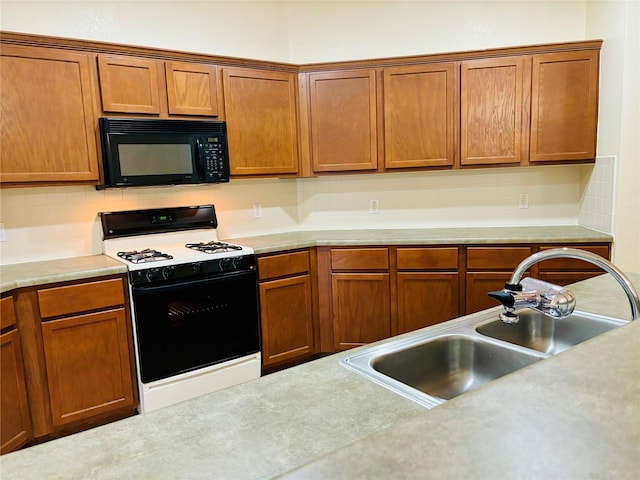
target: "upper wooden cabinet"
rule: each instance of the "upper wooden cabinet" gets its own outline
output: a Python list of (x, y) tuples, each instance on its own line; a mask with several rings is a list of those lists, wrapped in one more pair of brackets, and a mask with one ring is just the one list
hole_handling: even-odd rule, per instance
[(263, 175), (296, 174), (298, 170), (298, 156), (296, 75), (292, 73), (253, 69), (223, 68), (224, 105), (227, 127), (231, 175)]
[(364, 69), (308, 74), (309, 85), (311, 148), (312, 170), (316, 172), (374, 170), (378, 168), (377, 142), (377, 119), (376, 74), (374, 69)]
[(106, 113), (129, 113), (133, 114), (217, 116), (218, 115), (217, 76), (217, 67), (213, 65), (183, 62), (166, 61), (118, 55), (98, 55), (98, 66), (102, 104), (102, 110)]
[(394, 168), (442, 166), (453, 166), (455, 151), (457, 114), (455, 101), (457, 85), (455, 62), (385, 68), (383, 71), (385, 168)]
[(65, 51), (56, 49), (3, 44), (1, 49), (0, 88), (0, 144), (0, 182), (36, 183), (41, 182), (96, 182), (99, 176), (96, 131), (97, 126), (92, 89), (92, 72), (89, 54)]
[(218, 116), (217, 79), (217, 66), (209, 65), (167, 61), (165, 65), (165, 72), (167, 87), (168, 110), (169, 114), (184, 115)]
[(544, 162), (566, 160), (587, 160), (595, 158), (596, 146), (599, 53), (595, 51), (579, 51), (533, 55), (532, 62), (531, 130), (530, 157), (531, 162)]
[(526, 153), (526, 139), (528, 124), (523, 107), (525, 94), (528, 90), (525, 85), (524, 58), (518, 57), (510, 57), (462, 62), (461, 69), (460, 101), (461, 105), (461, 155), (460, 162), (462, 166), (490, 164), (519, 164)]

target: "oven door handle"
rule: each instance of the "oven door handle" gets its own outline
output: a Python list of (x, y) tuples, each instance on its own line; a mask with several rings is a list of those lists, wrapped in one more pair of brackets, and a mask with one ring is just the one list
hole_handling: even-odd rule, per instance
[(140, 295), (150, 295), (162, 292), (169, 292), (183, 289), (186, 287), (194, 287), (203, 286), (209, 284), (215, 284), (220, 282), (238, 278), (245, 276), (251, 276), (256, 277), (256, 270), (243, 270), (241, 271), (229, 272), (205, 278), (197, 279), (191, 279), (183, 280), (178, 282), (152, 286), (141, 285), (133, 286), (132, 289), (135, 294)]

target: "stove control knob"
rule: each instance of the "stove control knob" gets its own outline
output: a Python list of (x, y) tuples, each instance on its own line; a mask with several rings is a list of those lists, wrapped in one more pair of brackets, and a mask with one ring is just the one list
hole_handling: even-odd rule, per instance
[(221, 271), (225, 271), (230, 269), (231, 266), (232, 268), (231, 259), (229, 258), (221, 258), (219, 262), (219, 266)]
[(161, 271), (157, 268), (151, 268), (147, 270), (145, 275), (147, 280), (148, 281), (150, 282), (156, 280), (160, 272)]
[(174, 272), (174, 267), (172, 266), (167, 266), (162, 269), (162, 275), (163, 279), (167, 280), (167, 279), (171, 278)]
[(196, 262), (197, 263), (192, 263), (192, 271), (194, 274), (198, 274), (202, 272), (202, 263)]
[(243, 256), (238, 256), (240, 257), (233, 257), (232, 262), (234, 269), (236, 269), (236, 270), (242, 267), (244, 258)]

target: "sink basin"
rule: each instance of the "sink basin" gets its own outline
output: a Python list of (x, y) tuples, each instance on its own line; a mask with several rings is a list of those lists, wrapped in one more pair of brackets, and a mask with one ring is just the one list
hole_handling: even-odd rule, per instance
[(518, 311), (520, 319), (517, 324), (506, 324), (499, 320), (493, 321), (479, 325), (475, 330), (483, 335), (549, 354), (556, 354), (578, 344), (629, 322), (577, 311), (565, 319), (555, 319), (533, 310)]
[(447, 335), (397, 351), (381, 355), (373, 359), (371, 364), (374, 370), (432, 396), (447, 400), (477, 388), (489, 382), (530, 364), (541, 358), (462, 335)]
[(431, 408), (457, 396), (475, 389), (505, 375), (545, 358), (541, 353), (503, 344), (482, 337), (471, 329), (465, 329), (466, 333), (448, 332), (416, 334), (380, 345), (370, 347), (342, 358), (338, 361), (344, 366), (405, 397)]

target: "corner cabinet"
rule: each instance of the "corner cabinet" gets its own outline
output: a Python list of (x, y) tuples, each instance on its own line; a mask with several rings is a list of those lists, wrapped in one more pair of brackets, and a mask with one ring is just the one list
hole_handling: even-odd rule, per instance
[(313, 172), (368, 171), (378, 169), (377, 122), (377, 104), (376, 71), (371, 69), (308, 73), (309, 93), (309, 111), (311, 154), (311, 167)]
[(112, 113), (145, 114), (165, 117), (171, 115), (215, 117), (219, 115), (217, 77), (217, 67), (213, 65), (185, 62), (166, 61), (144, 58), (116, 55), (97, 55), (102, 110), (107, 114)]
[(0, 454), (8, 453), (24, 445), (32, 436), (32, 431), (27, 394), (22, 349), (18, 331), (16, 325), (16, 317), (12, 296), (0, 299), (0, 321), (3, 333), (0, 337), (0, 367), (1, 371), (0, 402)]
[(598, 91), (599, 51), (578, 51), (536, 55), (532, 57), (531, 131), (530, 156), (531, 162), (550, 162), (562, 160), (576, 160), (595, 159), (596, 149)]
[(238, 68), (223, 68), (223, 81), (225, 116), (227, 123), (228, 143), (231, 175), (296, 175), (299, 170), (297, 107), (297, 78), (294, 73)]
[(263, 368), (287, 362), (308, 358), (316, 353), (316, 337), (313, 308), (312, 269), (315, 270), (314, 251), (304, 250), (258, 257), (259, 290), (262, 340), (262, 356)]
[(47, 48), (3, 44), (1, 49), (0, 88), (0, 144), (0, 183), (74, 182), (97, 183), (99, 176), (96, 129), (97, 125), (93, 92), (93, 71), (91, 65), (92, 54)]

